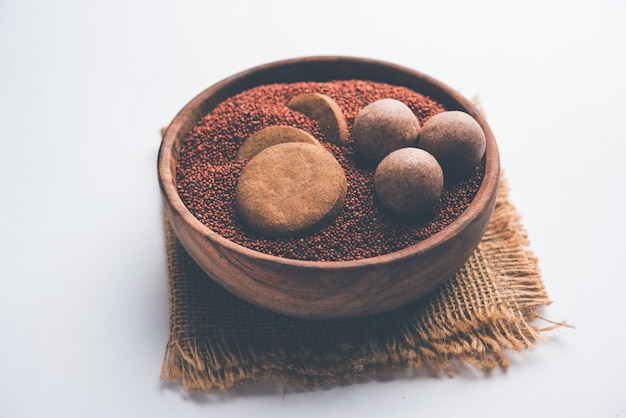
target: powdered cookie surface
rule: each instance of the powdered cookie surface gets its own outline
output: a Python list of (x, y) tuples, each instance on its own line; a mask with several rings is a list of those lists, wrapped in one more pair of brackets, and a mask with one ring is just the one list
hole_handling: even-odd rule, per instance
[(328, 141), (334, 144), (342, 146), (346, 144), (348, 140), (348, 129), (344, 114), (336, 102), (330, 97), (320, 93), (313, 93), (311, 94), (302, 94), (294, 97), (287, 103), (287, 107), (301, 113), (318, 122), (321, 131), (325, 134)]
[(275, 145), (264, 150), (251, 159), (243, 169), (238, 181), (236, 193), (236, 203), (238, 212), (242, 220), (253, 229), (262, 234), (272, 237), (284, 237), (301, 235), (321, 227), (331, 221), (339, 212), (343, 204), (347, 189), (347, 182), (343, 169), (332, 154), (321, 146), (295, 142)]
[(256, 132), (246, 139), (239, 149), (236, 160), (249, 160), (263, 150), (277, 144), (291, 142), (298, 142), (309, 143), (315, 145), (320, 145), (319, 141), (307, 132), (297, 128), (289, 126), (270, 126)]

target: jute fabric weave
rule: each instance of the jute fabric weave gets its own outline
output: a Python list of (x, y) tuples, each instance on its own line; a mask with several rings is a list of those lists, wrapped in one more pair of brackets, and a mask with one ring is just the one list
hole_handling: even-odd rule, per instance
[(165, 230), (170, 299), (170, 332), (161, 374), (163, 380), (181, 382), (185, 390), (208, 390), (224, 389), (250, 382), (275, 379), (289, 385), (306, 386), (348, 383), (384, 372), (388, 373), (409, 368), (426, 368), (433, 372), (452, 375), (465, 361), (486, 372), (498, 367), (508, 368), (507, 352), (532, 348), (543, 329), (533, 323), (539, 317), (538, 309), (550, 303), (537, 265), (537, 260), (528, 247), (528, 239), (515, 207), (510, 201), (506, 180), (501, 178), (497, 203), (492, 220), (482, 241), (462, 269), (431, 295), (396, 311), (359, 320), (316, 321), (287, 317), (254, 306), (230, 294), (207, 277), (184, 250), (166, 220)]

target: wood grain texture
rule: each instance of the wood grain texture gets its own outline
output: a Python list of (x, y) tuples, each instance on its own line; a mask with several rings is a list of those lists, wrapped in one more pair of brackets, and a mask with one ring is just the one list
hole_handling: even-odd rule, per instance
[[(267, 64), (239, 73), (213, 85), (197, 96), (179, 112), (165, 131), (158, 157), (158, 176), (165, 213), (180, 241), (190, 255), (209, 276), (223, 287), (247, 301), (279, 313), (308, 318), (338, 318), (361, 317), (389, 311), (416, 300), (438, 287), (464, 264), (480, 241), (490, 219), (495, 205), (500, 167), (498, 149), (492, 132), (484, 118), (469, 100), (437, 80), (409, 68), (369, 59), (331, 56), (299, 58)], [(485, 177), (480, 189), (468, 209), (448, 227), (426, 240), (397, 252), (368, 259), (337, 262), (318, 262), (287, 259), (254, 251), (225, 239), (198, 221), (185, 207), (176, 190), (176, 165), (181, 141), (201, 118), (223, 100), (249, 88), (269, 83), (307, 81), (325, 81), (356, 78), (401, 85), (431, 97), (451, 110), (463, 110), (475, 118), (484, 130), (487, 141)]]

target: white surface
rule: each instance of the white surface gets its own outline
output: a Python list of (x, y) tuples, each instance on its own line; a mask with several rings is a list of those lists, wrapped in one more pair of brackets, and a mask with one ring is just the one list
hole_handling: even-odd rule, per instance
[[(0, 228), (0, 417), (349, 416), (617, 417), (626, 415), (624, 298), (626, 274), (623, 270), (626, 202), (624, 186), (626, 7), (623, 1), (439, 2), (364, 2), (317, 1), (301, 7), (294, 1), (163, 2), (147, 1), (52, 2), (7, 0), (0, 2), (0, 183), (2, 192)], [(456, 377), (402, 376), (325, 389), (297, 392), (263, 384), (197, 398), (158, 381), (167, 333), (168, 302), (156, 163), (160, 126), (167, 124), (185, 103), (212, 83), (248, 67), (283, 58), (320, 54), (340, 54), (384, 59), (423, 71), (471, 96), (479, 94), (500, 146), (502, 162), (554, 303), (542, 312), (547, 318), (572, 322), (578, 329), (553, 331), (535, 349), (512, 357), (512, 368), (485, 376), (471, 370)]]

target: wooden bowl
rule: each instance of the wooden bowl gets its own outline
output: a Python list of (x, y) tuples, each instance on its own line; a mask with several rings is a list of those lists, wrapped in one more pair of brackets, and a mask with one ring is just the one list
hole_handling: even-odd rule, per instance
[[(484, 118), (469, 101), (454, 90), (438, 81), (417, 71), (390, 63), (367, 59), (331, 56), (293, 59), (262, 65), (232, 76), (203, 91), (178, 113), (165, 132), (158, 156), (158, 176), (166, 215), (180, 241), (189, 254), (210, 277), (229, 291), (247, 301), (267, 309), (287, 315), (321, 319), (362, 317), (392, 310), (414, 301), (438, 287), (464, 264), (480, 241), (494, 210), (500, 169), (498, 149), (492, 132)], [(353, 78), (384, 82), (404, 86), (431, 97), (451, 110), (462, 110), (474, 117), (482, 127), (486, 136), (486, 172), (481, 186), (469, 208), (447, 227), (424, 241), (396, 252), (360, 260), (333, 262), (302, 261), (269, 255), (242, 246), (224, 238), (197, 220), (186, 207), (178, 194), (176, 184), (176, 165), (181, 143), (198, 121), (222, 101), (249, 88), (269, 83), (307, 81), (324, 81)]]

